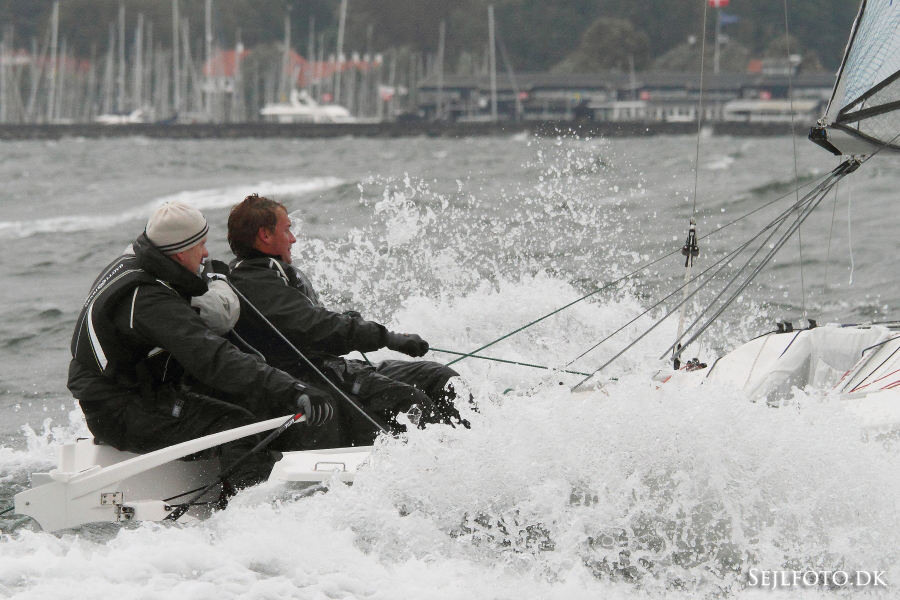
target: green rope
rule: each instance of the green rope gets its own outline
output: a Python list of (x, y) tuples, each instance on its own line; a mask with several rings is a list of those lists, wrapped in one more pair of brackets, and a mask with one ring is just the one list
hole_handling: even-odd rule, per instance
[(0, 511), (0, 515), (2, 515), (10, 512), (14, 510), (16, 506), (12, 506), (2, 511)]
[(496, 358), (463, 353), (435, 348), (431, 346), (430, 350), (437, 352), (455, 355), (462, 357), (470, 357), (485, 360), (517, 365), (546, 370), (551, 370), (579, 375), (589, 375), (585, 373), (563, 369), (554, 369), (550, 367)]

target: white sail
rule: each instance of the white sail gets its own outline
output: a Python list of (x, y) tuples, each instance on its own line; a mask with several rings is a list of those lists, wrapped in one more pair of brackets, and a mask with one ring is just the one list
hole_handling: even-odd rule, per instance
[(816, 130), (811, 133), (811, 138), (832, 150), (842, 154), (871, 154), (877, 151), (900, 151), (900, 0), (863, 0), (853, 28), (830, 103), (823, 121), (824, 128), (818, 128), (819, 140), (814, 137)]

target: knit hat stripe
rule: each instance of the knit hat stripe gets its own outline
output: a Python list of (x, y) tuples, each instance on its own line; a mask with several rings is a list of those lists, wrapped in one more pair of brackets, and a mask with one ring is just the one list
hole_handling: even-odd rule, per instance
[(190, 248), (199, 243), (203, 238), (207, 236), (209, 229), (208, 224), (205, 223), (203, 229), (192, 237), (182, 241), (170, 244), (158, 246), (159, 250), (165, 254), (174, 254)]

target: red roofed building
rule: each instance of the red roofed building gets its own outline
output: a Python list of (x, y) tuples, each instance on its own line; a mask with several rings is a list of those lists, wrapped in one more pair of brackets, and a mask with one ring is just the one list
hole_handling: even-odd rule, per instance
[[(299, 88), (303, 88), (317, 80), (333, 77), (336, 71), (345, 72), (351, 70), (356, 70), (362, 72), (368, 72), (382, 63), (382, 59), (379, 54), (372, 60), (361, 59), (355, 52), (350, 60), (345, 59), (339, 63), (335, 61), (310, 62), (292, 50), (289, 54), (287, 69)], [(233, 91), (233, 83), (239, 61), (244, 61), (251, 51), (242, 49), (236, 50), (221, 50), (203, 64), (203, 74), (207, 81), (216, 81), (210, 87), (220, 90)]]

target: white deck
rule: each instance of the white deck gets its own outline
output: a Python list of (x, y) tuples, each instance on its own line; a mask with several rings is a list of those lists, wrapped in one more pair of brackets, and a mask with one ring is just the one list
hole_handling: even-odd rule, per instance
[[(93, 522), (118, 522), (134, 520), (164, 520), (179, 502), (185, 502), (197, 491), (215, 480), (220, 470), (219, 459), (183, 461), (179, 459), (242, 437), (274, 429), (284, 423), (290, 416), (286, 416), (208, 436), (142, 455), (118, 451), (108, 446), (94, 444), (93, 440), (85, 439), (60, 447), (58, 453), (58, 467), (47, 473), (35, 473), (32, 477), (33, 488), (15, 495), (15, 512), (33, 517), (45, 531), (54, 531)], [(316, 483), (335, 477), (348, 483), (370, 457), (372, 447), (360, 447), (285, 453), (270, 475), (270, 480)], [(187, 520), (203, 515), (209, 509), (197, 507), (180, 519)], [(221, 492), (217, 485), (202, 501), (215, 500)]]

